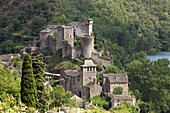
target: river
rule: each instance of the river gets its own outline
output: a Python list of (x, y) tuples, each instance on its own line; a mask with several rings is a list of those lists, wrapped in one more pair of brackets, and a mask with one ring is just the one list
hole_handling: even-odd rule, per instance
[(148, 55), (147, 58), (153, 61), (159, 60), (157, 59), (168, 58), (170, 61), (170, 52), (159, 52), (153, 55)]

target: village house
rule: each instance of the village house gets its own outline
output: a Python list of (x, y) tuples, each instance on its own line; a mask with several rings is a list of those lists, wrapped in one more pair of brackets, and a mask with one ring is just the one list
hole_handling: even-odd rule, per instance
[[(135, 101), (135, 97), (134, 97), (130, 95), (129, 96), (128, 87), (128, 78), (127, 73), (120, 74), (116, 74), (110, 73), (108, 74), (103, 74), (102, 77), (102, 83), (103, 93), (107, 94), (112, 95), (112, 107), (114, 107), (121, 104), (121, 103), (126, 102), (127, 102), (134, 105), (136, 100)], [(123, 89), (123, 90), (122, 94), (118, 94), (118, 95), (113, 93), (114, 89), (115, 88), (117, 87), (122, 87)]]
[(115, 88), (119, 86), (123, 88), (123, 93), (121, 94), (126, 95), (128, 95), (128, 78), (127, 73), (120, 74), (116, 74), (111, 73), (107, 74), (104, 74), (102, 75), (103, 79), (102, 85), (103, 87), (103, 92), (107, 94), (113, 94), (114, 87)]

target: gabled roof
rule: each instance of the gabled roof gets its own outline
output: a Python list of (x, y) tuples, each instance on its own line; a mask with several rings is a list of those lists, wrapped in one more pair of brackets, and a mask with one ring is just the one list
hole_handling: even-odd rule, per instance
[(82, 67), (94, 67), (98, 66), (94, 64), (92, 60), (85, 60), (84, 63), (85, 64), (80, 66)]
[(127, 73), (119, 74), (115, 74), (112, 73), (108, 74), (103, 74), (104, 79), (105, 78), (109, 78), (107, 79), (111, 82), (109, 83), (127, 83), (128, 82), (128, 78)]
[(60, 25), (57, 27), (61, 27), (65, 29), (72, 29), (72, 27), (70, 26), (64, 25)]
[(14, 58), (12, 57), (18, 55), (16, 54), (1, 54), (0, 57), (1, 60), (4, 61), (8, 61), (12, 58)]
[(71, 99), (75, 99), (77, 101), (82, 102), (83, 101), (79, 96), (75, 95), (74, 94), (71, 98)]
[(45, 29), (40, 31), (41, 32), (47, 32), (45, 33), (50, 32), (54, 31), (48, 28)]
[(81, 75), (79, 74), (81, 73), (76, 70), (75, 70), (67, 69), (69, 70), (65, 70), (64, 73), (68, 76), (75, 77)]

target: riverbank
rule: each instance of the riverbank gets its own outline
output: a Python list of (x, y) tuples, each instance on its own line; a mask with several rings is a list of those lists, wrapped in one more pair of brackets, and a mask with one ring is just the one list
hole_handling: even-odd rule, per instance
[(147, 58), (151, 60), (151, 61), (155, 61), (159, 59), (166, 58), (168, 58), (170, 61), (170, 52), (159, 52), (153, 55), (147, 55)]

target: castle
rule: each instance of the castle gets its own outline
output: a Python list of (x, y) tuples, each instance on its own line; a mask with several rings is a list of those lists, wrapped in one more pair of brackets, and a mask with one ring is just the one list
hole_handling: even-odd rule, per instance
[[(92, 57), (92, 53), (95, 53), (94, 47), (94, 43), (93, 28), (93, 20), (91, 19), (87, 19), (86, 21), (74, 22), (72, 22), (67, 25), (51, 25), (49, 26), (45, 29), (40, 32), (40, 50), (45, 50), (43, 49), (49, 48), (54, 52), (60, 49), (62, 49), (62, 57), (69, 57), (73, 59), (78, 57), (82, 56), (86, 58), (90, 58)], [(76, 40), (81, 42), (77, 42), (78, 43), (76, 46)]]
[[(134, 99), (129, 95), (128, 90), (128, 77), (126, 73), (120, 74), (115, 74), (111, 73), (109, 74), (99, 73), (102, 74), (102, 82), (101, 84), (97, 83), (97, 75), (98, 74), (96, 67), (98, 66), (90, 59), (93, 59), (97, 62), (101, 62), (106, 66), (111, 64), (110, 60), (106, 60), (101, 58), (102, 54), (101, 52), (97, 52), (94, 48), (93, 24), (93, 19), (87, 19), (86, 21), (72, 22), (67, 25), (49, 25), (46, 29), (41, 31), (40, 34), (40, 50), (44, 50), (48, 48), (49, 49), (53, 51), (53, 53), (59, 50), (60, 49), (62, 49), (62, 57), (69, 57), (72, 59), (82, 56), (86, 59), (84, 62), (84, 64), (80, 66), (81, 70), (80, 71), (76, 70), (65, 70), (61, 75), (59, 80), (59, 84), (63, 86), (67, 91), (71, 91), (72, 93), (73, 94), (85, 99), (89, 100), (95, 96), (99, 95), (102, 93), (109, 94), (107, 95), (112, 95), (113, 97), (112, 103), (113, 107), (123, 102), (128, 102), (132, 104), (134, 104)], [(113, 95), (113, 89), (119, 86), (123, 88), (123, 93), (120, 95)]]

